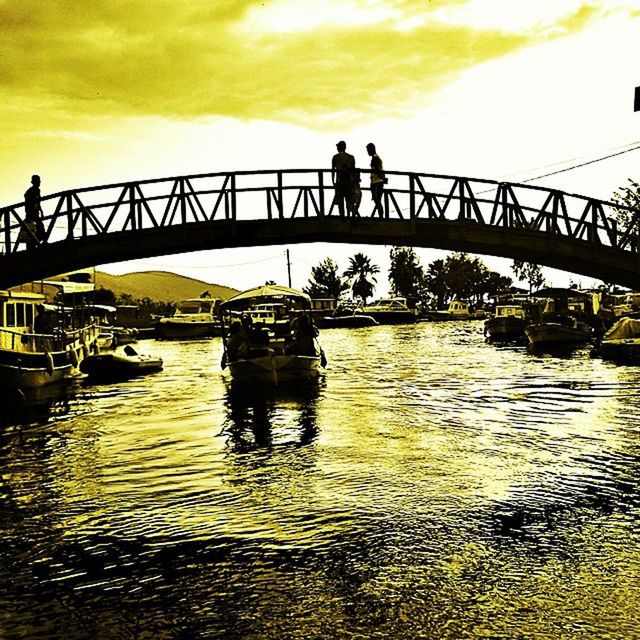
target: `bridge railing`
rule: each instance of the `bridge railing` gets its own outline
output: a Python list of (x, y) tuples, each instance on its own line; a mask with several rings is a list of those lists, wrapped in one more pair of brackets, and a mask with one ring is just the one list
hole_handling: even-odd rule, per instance
[[(330, 169), (292, 169), (226, 172), (156, 179), (76, 189), (44, 196), (42, 203), (47, 242), (65, 241), (128, 231), (133, 231), (196, 223), (226, 224), (246, 220), (337, 216)], [(536, 186), (426, 173), (387, 171), (388, 182), (383, 193), (383, 218), (416, 221), (470, 223), (556, 235), (637, 253), (640, 224), (640, 211), (619, 206), (613, 203)], [(23, 202), (0, 209), (0, 245), (4, 254), (27, 250), (30, 234), (25, 222)], [(374, 208), (369, 196), (369, 170), (362, 169), (361, 173), (363, 198), (359, 216), (365, 218), (374, 216)], [(622, 215), (627, 221), (623, 227), (617, 223)]]

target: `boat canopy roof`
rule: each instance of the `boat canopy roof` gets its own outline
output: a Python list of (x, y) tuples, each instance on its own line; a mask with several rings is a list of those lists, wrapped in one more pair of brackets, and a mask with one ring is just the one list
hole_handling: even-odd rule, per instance
[(43, 279), (42, 284), (58, 287), (64, 294), (84, 293), (94, 291), (95, 287), (93, 283), (68, 281), (44, 280)]
[(10, 299), (15, 301), (32, 302), (37, 302), (44, 301), (45, 297), (43, 294), (36, 293), (30, 292), (14, 291), (0, 290), (0, 299)]
[(623, 317), (606, 332), (602, 339), (603, 342), (609, 340), (634, 339), (640, 338), (640, 319), (635, 319), (627, 317)]
[(544, 288), (532, 293), (531, 295), (536, 297), (553, 298), (564, 298), (575, 297), (590, 298), (592, 297), (592, 293), (576, 289), (553, 287), (547, 287), (549, 288)]
[(280, 285), (265, 285), (254, 288), (239, 293), (222, 303), (221, 307), (225, 309), (239, 309), (259, 303), (276, 303), (284, 300), (288, 300), (307, 309), (311, 308), (311, 298), (304, 292)]

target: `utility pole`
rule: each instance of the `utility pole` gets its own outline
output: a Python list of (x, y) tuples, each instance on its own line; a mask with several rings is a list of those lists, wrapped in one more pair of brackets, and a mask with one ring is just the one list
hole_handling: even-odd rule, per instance
[(287, 247), (286, 252), (287, 263), (288, 281), (288, 285), (290, 289), (292, 285), (291, 278), (291, 270), (290, 257), (289, 250)]

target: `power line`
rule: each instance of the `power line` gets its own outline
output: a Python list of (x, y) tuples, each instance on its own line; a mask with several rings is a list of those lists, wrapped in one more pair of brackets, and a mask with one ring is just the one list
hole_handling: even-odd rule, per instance
[(586, 166), (592, 164), (633, 151), (640, 149), (640, 144), (622, 151), (604, 156), (582, 163), (554, 171), (521, 181), (523, 183), (529, 182), (554, 175)]
[[(528, 173), (539, 170), (566, 164), (589, 156), (593, 154), (583, 154), (583, 155), (570, 158), (561, 161), (548, 163), (536, 167), (532, 167), (501, 176), (498, 180), (502, 181), (512, 177)], [(628, 147), (640, 145), (640, 140), (639, 140), (608, 148), (604, 152), (615, 151), (619, 149), (624, 149), (624, 152), (629, 151)]]

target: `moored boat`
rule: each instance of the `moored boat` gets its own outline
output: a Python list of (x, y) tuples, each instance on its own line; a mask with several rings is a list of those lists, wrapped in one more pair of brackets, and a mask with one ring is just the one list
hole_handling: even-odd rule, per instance
[(526, 322), (525, 317), (525, 311), (521, 304), (503, 304), (495, 306), (495, 315), (485, 320), (484, 327), (484, 333), (490, 338), (500, 340), (504, 340), (518, 338), (524, 336), (524, 331)]
[(223, 335), (224, 351), (222, 365), (223, 369), (228, 368), (232, 379), (242, 381), (259, 381), (277, 384), (285, 382), (318, 377), (320, 370), (326, 363), (323, 352), (317, 340), (318, 332), (310, 315), (311, 299), (303, 292), (277, 285), (266, 285), (239, 293), (222, 304), (221, 311), (225, 328)]
[(218, 316), (221, 299), (206, 297), (181, 300), (172, 316), (160, 318), (155, 325), (156, 337), (163, 339), (181, 339), (204, 338), (222, 335), (222, 326)]
[(362, 306), (355, 313), (370, 316), (380, 324), (406, 324), (416, 322), (418, 318), (418, 313), (417, 309), (413, 309), (408, 306), (406, 298), (398, 297), (381, 299), (370, 304)]
[(634, 318), (624, 317), (619, 320), (604, 334), (596, 351), (602, 358), (625, 364), (640, 364), (640, 319)]
[(448, 304), (447, 309), (428, 311), (424, 314), (426, 318), (432, 321), (470, 320), (471, 319), (481, 319), (485, 316), (482, 314), (477, 315), (471, 311), (467, 302), (456, 300), (451, 300)]
[(93, 291), (93, 284), (61, 281), (42, 281), (32, 286), (40, 291), (0, 291), (0, 384), (3, 388), (36, 389), (59, 381), (78, 373), (78, 364), (94, 349), (98, 330), (84, 301), (85, 295)]
[(594, 302), (592, 294), (574, 289), (552, 288), (545, 288), (531, 295), (547, 300), (539, 321), (527, 325), (524, 330), (530, 345), (537, 347), (569, 347), (586, 343), (595, 336), (594, 328), (599, 320), (595, 313)]
[(323, 316), (320, 320), (322, 328), (356, 328), (374, 326), (380, 324), (374, 317), (361, 313), (357, 313), (357, 308), (353, 305), (339, 305), (330, 316)]
[(80, 363), (80, 371), (92, 379), (99, 380), (117, 380), (140, 376), (159, 371), (163, 369), (163, 361), (161, 357), (144, 354), (138, 354), (133, 347), (127, 344), (122, 351), (90, 355)]

